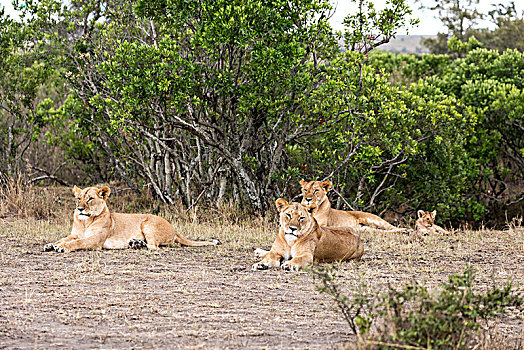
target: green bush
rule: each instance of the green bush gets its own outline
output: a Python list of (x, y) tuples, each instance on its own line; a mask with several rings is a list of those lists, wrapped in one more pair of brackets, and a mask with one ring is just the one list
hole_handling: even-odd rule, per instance
[(385, 294), (377, 296), (364, 292), (365, 288), (357, 283), (351, 297), (343, 295), (335, 281), (336, 267), (316, 267), (311, 270), (320, 283), (318, 288), (321, 293), (326, 293), (331, 296), (341, 311), (352, 331), (363, 339), (377, 339), (382, 348), (396, 348), (402, 346), (411, 346), (429, 349), (464, 349), (472, 346), (480, 326), (479, 321), (486, 321), (505, 313), (508, 308), (516, 307), (522, 310), (524, 299), (520, 293), (515, 291), (510, 281), (500, 287), (494, 285), (485, 292), (478, 291), (474, 284), (474, 272), (470, 266), (461, 274), (450, 275), (448, 282), (442, 284), (435, 290), (428, 289), (424, 284), (414, 281), (399, 289), (390, 286)]
[[(461, 58), (450, 55), (414, 55), (383, 53), (375, 53), (370, 56), (370, 64), (377, 70), (391, 75), (399, 88), (416, 92), (411, 82), (432, 88), (427, 91), (435, 91), (457, 101), (457, 105), (466, 118), (471, 118), (470, 129), (460, 135), (456, 143), (454, 138), (449, 140), (452, 149), (422, 163), (428, 166), (420, 172), (416, 162), (411, 162), (407, 169), (407, 177), (413, 183), (424, 183), (434, 175), (445, 186), (440, 189), (451, 196), (442, 196), (439, 202), (425, 196), (423, 206), (440, 206), (446, 219), (453, 212), (454, 219), (463, 218), (470, 221), (480, 221), (491, 224), (504, 224), (501, 210), (512, 216), (522, 216), (522, 179), (524, 175), (524, 139), (521, 134), (524, 127), (524, 116), (522, 112), (524, 96), (524, 54), (515, 50), (497, 51), (480, 48), (474, 38), (465, 44), (453, 38), (449, 41), (450, 49), (461, 54)], [(454, 175), (441, 170), (441, 164), (448, 164), (455, 163), (457, 171)], [(432, 143), (426, 143), (428, 152)], [(415, 197), (420, 193), (415, 190)]]

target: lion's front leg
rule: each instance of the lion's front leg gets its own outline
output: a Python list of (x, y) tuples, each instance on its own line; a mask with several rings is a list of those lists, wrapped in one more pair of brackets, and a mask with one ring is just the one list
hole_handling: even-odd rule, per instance
[(78, 239), (78, 238), (77, 234), (72, 234), (59, 240), (55, 242), (45, 244), (43, 248), (44, 251), (55, 251), (61, 244), (72, 241)]
[(252, 265), (252, 269), (255, 270), (263, 270), (268, 269), (272, 267), (276, 267), (280, 266), (280, 262), (283, 257), (283, 255), (274, 251), (269, 251), (271, 252), (267, 253), (261, 261)]
[(77, 250), (100, 249), (103, 245), (106, 239), (106, 235), (101, 233), (94, 233), (84, 238), (77, 239), (70, 241), (61, 243), (57, 245), (55, 250), (62, 253), (75, 251)]
[(287, 261), (282, 264), (281, 268), (285, 270), (292, 271), (297, 271), (303, 267), (307, 265), (309, 265), (313, 263), (313, 256), (314, 255), (309, 252), (305, 252), (300, 255), (295, 257), (292, 259)]
[(270, 252), (268, 251), (260, 248), (256, 248), (254, 251), (255, 258), (256, 257), (261, 259), (263, 258)]

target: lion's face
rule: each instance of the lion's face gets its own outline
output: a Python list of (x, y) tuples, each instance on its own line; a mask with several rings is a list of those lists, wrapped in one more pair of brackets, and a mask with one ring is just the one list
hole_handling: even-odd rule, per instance
[(434, 223), (435, 218), (436, 214), (436, 211), (431, 212), (420, 210), (418, 212), (418, 221), (422, 223), (423, 225), (427, 227), (431, 227)]
[[(284, 231), (286, 240), (290, 243), (294, 242), (299, 237), (309, 231), (312, 226), (312, 218), (308, 209), (301, 204), (296, 202), (289, 203), (281, 198), (276, 201), (276, 206), (280, 213), (280, 225)], [(316, 207), (316, 205), (312, 205), (311, 210)]]
[(106, 185), (99, 189), (95, 187), (90, 187), (83, 189), (81, 189), (76, 186), (74, 186), (73, 192), (76, 198), (76, 211), (80, 220), (86, 220), (92, 217), (100, 215), (106, 206), (105, 200), (106, 200), (110, 193), (110, 190)]
[(302, 190), (303, 198), (301, 203), (306, 206), (313, 204), (320, 206), (324, 201), (327, 197), (327, 194), (332, 185), (331, 181), (327, 180), (322, 182), (323, 181), (313, 181), (307, 182), (301, 179), (300, 184), (302, 186)]

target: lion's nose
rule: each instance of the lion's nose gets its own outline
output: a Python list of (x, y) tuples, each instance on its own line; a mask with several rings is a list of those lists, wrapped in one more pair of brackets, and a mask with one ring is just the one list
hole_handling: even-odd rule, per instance
[(85, 210), (83, 209), (85, 208), (81, 207), (76, 208), (81, 212)]
[(312, 198), (306, 198), (306, 200), (305, 198), (306, 202), (311, 202), (312, 200)]
[(297, 227), (291, 226), (289, 226), (289, 230), (292, 230), (290, 231), (295, 232), (297, 229)]

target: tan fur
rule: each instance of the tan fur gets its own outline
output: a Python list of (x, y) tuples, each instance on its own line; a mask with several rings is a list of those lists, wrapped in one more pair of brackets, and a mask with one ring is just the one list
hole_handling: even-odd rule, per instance
[(318, 206), (313, 215), (320, 226), (336, 227), (347, 226), (355, 228), (372, 228), (386, 230), (390, 232), (402, 232), (406, 229), (396, 227), (392, 225), (378, 216), (370, 213), (359, 211), (345, 211), (333, 209), (327, 196), (327, 194), (332, 185), (331, 181), (313, 181), (307, 182), (301, 179), (300, 183), (303, 195), (302, 204), (306, 206), (313, 204)]
[(216, 245), (220, 241), (210, 242), (203, 242), (188, 240), (179, 235), (168, 221), (160, 217), (149, 214), (130, 214), (110, 213), (106, 200), (110, 193), (110, 189), (106, 186), (101, 188), (91, 187), (81, 189), (75, 186), (73, 191), (77, 201), (77, 205), (75, 210), (72, 230), (70, 235), (56, 242), (45, 245), (44, 250), (53, 250), (61, 252), (66, 252), (87, 249), (122, 249), (129, 248), (131, 243), (138, 242), (147, 243), (147, 249), (157, 249), (161, 245), (166, 245), (176, 242), (188, 246), (199, 246)]
[(429, 212), (427, 211), (420, 210), (417, 212), (418, 218), (416, 222), (416, 231), (422, 234), (426, 234), (430, 233), (435, 234), (449, 235), (449, 232), (443, 228), (435, 224), (434, 225), (434, 221), (436, 216), (436, 211)]
[(253, 265), (254, 270), (264, 269), (281, 266), (283, 269), (296, 271), (306, 265), (316, 262), (326, 262), (341, 261), (353, 259), (359, 260), (363, 254), (364, 248), (359, 237), (351, 227), (320, 227), (306, 207), (299, 203), (289, 203), (283, 199), (278, 199), (275, 204), (280, 213), (280, 227), (279, 232), (269, 252), (258, 250), (264, 253), (263, 260)]

